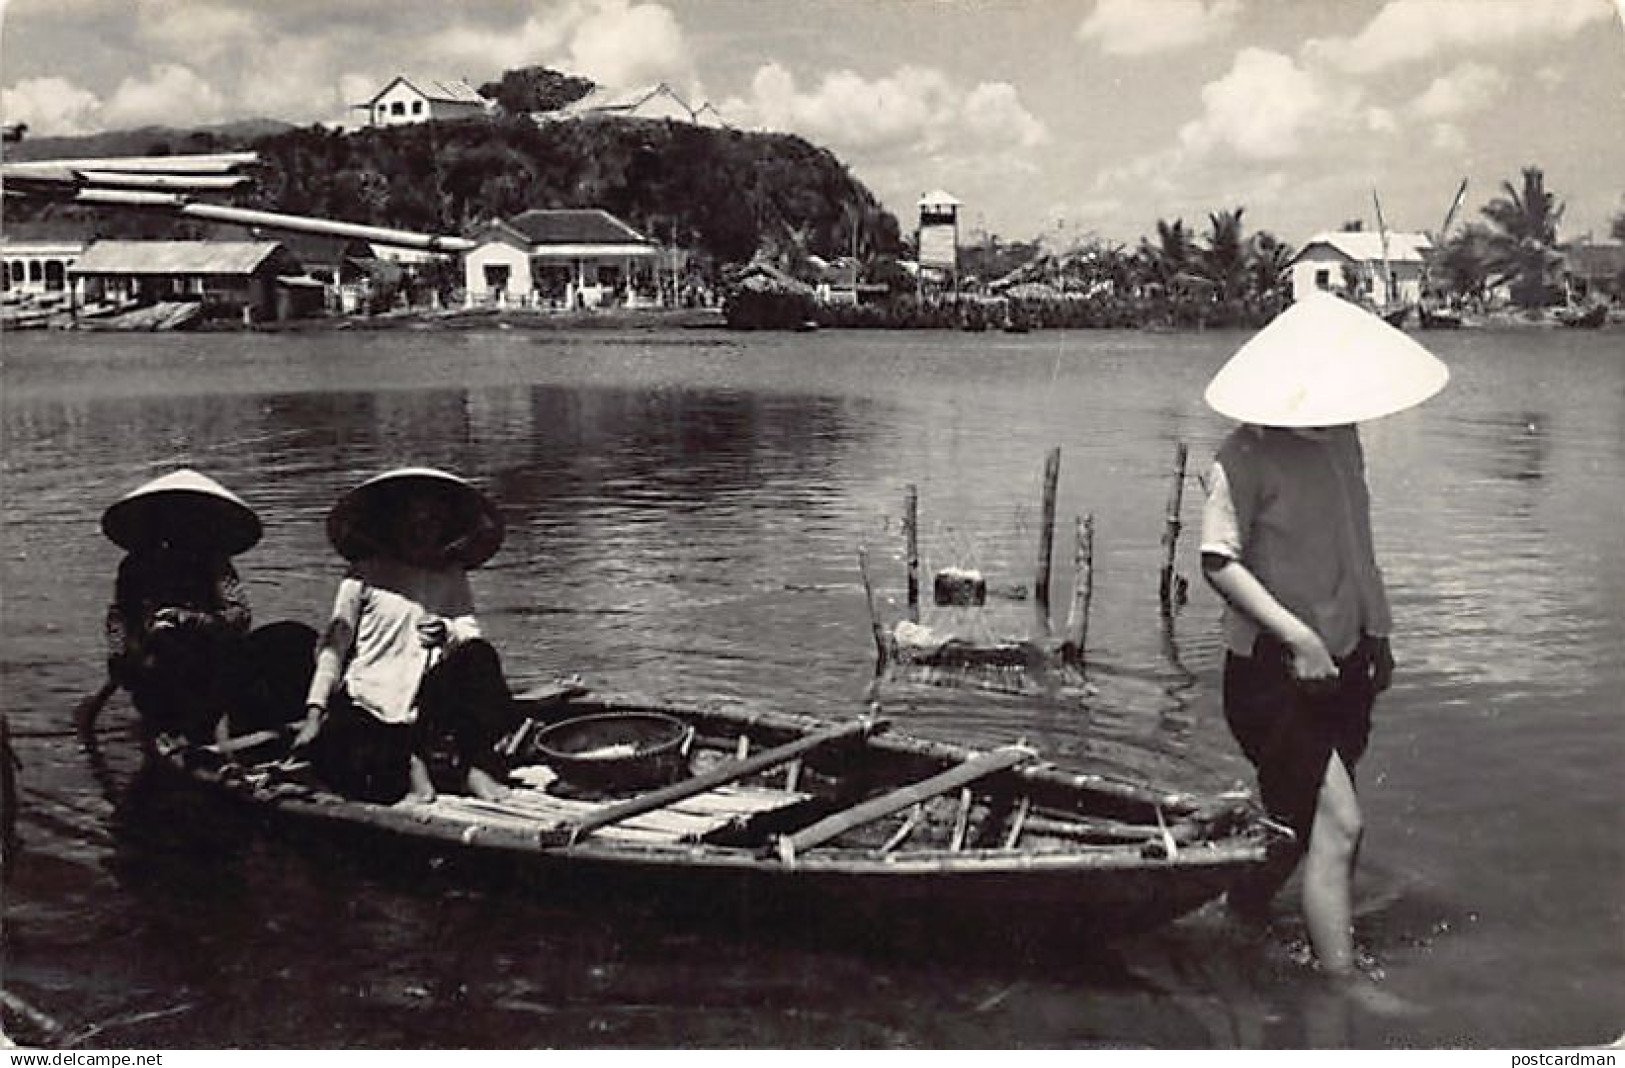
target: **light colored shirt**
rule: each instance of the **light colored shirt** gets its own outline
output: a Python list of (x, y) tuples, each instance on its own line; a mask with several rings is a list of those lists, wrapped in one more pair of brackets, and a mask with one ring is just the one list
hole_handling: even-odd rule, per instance
[[(1285, 431), (1242, 427), (1227, 437), (1210, 471), (1200, 550), (1237, 561), (1247, 567), (1281, 604), (1317, 632), (1333, 657), (1351, 653), (1361, 635), (1388, 636), (1392, 619), (1382, 576), (1374, 557), (1362, 450), (1354, 427), (1335, 428), (1316, 441)], [(1259, 630), (1256, 620), (1227, 604), (1224, 623), (1225, 646), (1234, 653), (1250, 655)]]
[(417, 717), (416, 701), (422, 677), (432, 664), (432, 651), (419, 640), (418, 624), (437, 617), (447, 622), (449, 644), (481, 637), (466, 571), (459, 567), (431, 570), (389, 560), (373, 559), (356, 564), (339, 584), (330, 623), (319, 651), (307, 703), (325, 706), (336, 685), (342, 684), (353, 702), (380, 720), (392, 724), (412, 723)]

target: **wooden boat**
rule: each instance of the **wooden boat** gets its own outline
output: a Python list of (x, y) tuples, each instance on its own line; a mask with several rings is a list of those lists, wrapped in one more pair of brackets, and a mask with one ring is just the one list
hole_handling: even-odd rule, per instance
[[(871, 716), (836, 725), (793, 714), (728, 705), (682, 708), (652, 700), (552, 693), (520, 697), (528, 722), (508, 744), (515, 762), (509, 795), (497, 802), (443, 793), (432, 802), (382, 806), (346, 800), (307, 777), (282, 772), (279, 736), (264, 732), (218, 746), (158, 745), (154, 759), (193, 782), (224, 792), (264, 815), (333, 831), (348, 829), (377, 840), (428, 844), (435, 851), (516, 859), (545, 880), (550, 895), (572, 879), (597, 901), (635, 888), (693, 902), (747, 901), (758, 915), (780, 907), (799, 920), (820, 910), (996, 928), (1000, 918), (1048, 937), (1062, 930), (1118, 932), (1167, 922), (1216, 897), (1291, 835), (1262, 816), (1247, 794), (1197, 796), (1054, 766), (1021, 744), (982, 751), (901, 734)], [(561, 731), (582, 738), (624, 724), (626, 742), (586, 752), (548, 742)], [(620, 775), (588, 775), (573, 766), (612, 756), (602, 767)], [(657, 766), (657, 749), (672, 773), (637, 779)], [(650, 725), (676, 731), (650, 745)]]
[(1445, 307), (1430, 307), (1424, 304), (1418, 306), (1419, 323), (1422, 329), (1436, 330), (1441, 329), (1459, 329), (1463, 323), (1460, 313)]
[(1607, 308), (1605, 304), (1598, 303), (1587, 306), (1565, 308), (1556, 312), (1555, 316), (1563, 325), (1576, 328), (1593, 329), (1601, 327), (1607, 319)]

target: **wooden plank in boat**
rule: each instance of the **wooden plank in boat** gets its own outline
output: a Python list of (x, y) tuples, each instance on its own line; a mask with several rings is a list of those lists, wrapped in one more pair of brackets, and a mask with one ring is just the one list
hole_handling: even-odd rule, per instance
[[(805, 799), (806, 794), (759, 787), (731, 785), (683, 800), (682, 805), (643, 813), (603, 829), (603, 837), (609, 841), (674, 843), (703, 836), (751, 814), (778, 809)], [(447, 815), (477, 823), (485, 821), (504, 826), (520, 826), (540, 832), (578, 821), (605, 807), (603, 802), (555, 796), (536, 787), (513, 789), (503, 800), (494, 802), (455, 795), (442, 795), (432, 806)]]

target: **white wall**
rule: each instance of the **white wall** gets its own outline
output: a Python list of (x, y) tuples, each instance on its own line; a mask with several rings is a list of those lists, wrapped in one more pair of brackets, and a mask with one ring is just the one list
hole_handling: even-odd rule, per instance
[(508, 279), (505, 288), (506, 299), (510, 301), (529, 296), (534, 286), (531, 274), (529, 257), (525, 251), (504, 242), (490, 242), (467, 253), (464, 258), (466, 299), (471, 302), (480, 303), (496, 298), (487, 283), (487, 266), (508, 266)]

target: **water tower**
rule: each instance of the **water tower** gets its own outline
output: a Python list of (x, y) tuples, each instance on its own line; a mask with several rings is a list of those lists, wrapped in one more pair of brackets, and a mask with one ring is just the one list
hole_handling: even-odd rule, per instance
[(958, 214), (961, 202), (948, 193), (939, 190), (924, 195), (919, 199), (918, 260), (923, 272), (939, 273), (944, 280), (952, 282), (957, 278)]

